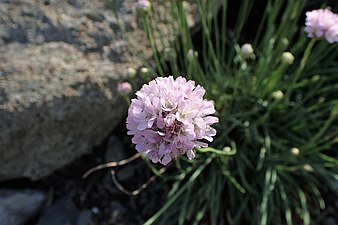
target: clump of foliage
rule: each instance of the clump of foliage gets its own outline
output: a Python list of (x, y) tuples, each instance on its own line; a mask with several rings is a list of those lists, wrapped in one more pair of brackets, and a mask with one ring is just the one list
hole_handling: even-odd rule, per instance
[[(219, 122), (216, 126), (217, 134), (211, 148), (196, 154), (196, 158), (190, 161), (182, 157), (171, 163), (172, 168), (162, 176), (164, 180), (172, 184), (167, 203), (152, 217), (144, 224), (209, 224), (213, 225), (224, 224), (310, 224), (311, 218), (326, 206), (320, 194), (330, 189), (337, 196), (336, 188), (338, 165), (336, 148), (338, 140), (338, 43), (331, 44), (326, 41), (308, 38), (304, 30), (305, 11), (316, 6), (304, 0), (295, 1), (269, 0), (262, 7), (262, 14), (256, 22), (251, 17), (255, 11), (255, 4), (259, 1), (245, 0), (241, 1), (235, 20), (230, 16), (230, 3), (235, 1), (202, 0), (192, 2), (197, 12), (201, 31), (199, 41), (194, 40), (188, 26), (185, 3), (181, 1), (170, 1), (170, 24), (178, 39), (172, 42), (172, 46), (164, 51), (160, 51), (154, 39), (154, 34), (162, 35), (156, 26), (158, 14), (154, 5), (149, 13), (140, 16), (151, 45), (155, 67), (149, 67), (150, 72), (149, 79), (159, 76), (184, 76), (195, 81), (206, 89), (207, 98), (214, 101)], [(252, 49), (243, 47), (244, 43), (249, 43)], [(248, 34), (247, 30), (254, 30), (254, 35)], [(250, 26), (255, 23), (259, 25), (254, 29)], [(328, 5), (315, 5), (324, 8)], [(234, 20), (231, 27), (229, 20)]]

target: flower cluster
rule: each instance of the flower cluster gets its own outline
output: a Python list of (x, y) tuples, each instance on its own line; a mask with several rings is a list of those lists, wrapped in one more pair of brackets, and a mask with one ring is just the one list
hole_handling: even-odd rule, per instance
[(305, 30), (310, 38), (325, 38), (329, 43), (338, 42), (338, 14), (333, 13), (333, 12), (328, 9), (319, 9), (317, 10), (313, 10), (309, 12), (306, 13), (306, 19), (305, 26), (306, 24)]
[(128, 135), (134, 135), (132, 141), (136, 146), (136, 150), (140, 152), (146, 153), (153, 163), (159, 162), (166, 166), (171, 160), (181, 155), (186, 154), (189, 159), (195, 158), (194, 148), (208, 147), (207, 143), (201, 142), (201, 138), (212, 142), (213, 138), (216, 134), (216, 130), (210, 126), (218, 122), (218, 118), (210, 115), (215, 113), (213, 102), (202, 99), (205, 93), (204, 88), (198, 85), (196, 87), (194, 81), (187, 81), (184, 77), (179, 77), (175, 80), (172, 76), (167, 77), (159, 77), (142, 87), (136, 94), (137, 98), (132, 100), (131, 105), (128, 111), (127, 123)]

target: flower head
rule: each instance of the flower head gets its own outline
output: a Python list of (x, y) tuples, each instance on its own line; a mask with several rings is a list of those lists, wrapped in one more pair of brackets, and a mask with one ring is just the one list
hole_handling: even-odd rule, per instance
[(328, 9), (320, 9), (316, 10), (313, 10), (306, 13), (305, 30), (310, 38), (325, 38), (329, 43), (338, 42), (338, 14), (333, 13), (333, 12)]
[(194, 81), (187, 81), (184, 77), (179, 77), (175, 80), (172, 76), (168, 77), (159, 77), (145, 85), (136, 94), (137, 98), (132, 100), (131, 105), (128, 111), (127, 123), (128, 135), (134, 135), (132, 141), (136, 146), (137, 151), (146, 153), (149, 158), (155, 163), (159, 162), (165, 165), (179, 156), (186, 154), (189, 159), (195, 158), (194, 148), (199, 148), (206, 147), (209, 145), (199, 140), (204, 139), (211, 142), (216, 134), (216, 130), (210, 126), (218, 122), (218, 118), (210, 115), (215, 113), (213, 102), (202, 99), (205, 93), (204, 88), (198, 85), (196, 87)]

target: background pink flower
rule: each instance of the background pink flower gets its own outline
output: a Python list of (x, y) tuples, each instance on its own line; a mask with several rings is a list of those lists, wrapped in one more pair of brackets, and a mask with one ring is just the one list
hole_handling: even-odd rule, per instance
[(325, 38), (329, 43), (338, 42), (338, 14), (336, 14), (332, 12), (328, 9), (320, 9), (316, 10), (313, 10), (306, 13), (306, 20), (305, 24), (306, 26), (304, 30), (305, 30), (310, 38)]
[(128, 82), (121, 82), (123, 83), (119, 83), (118, 86), (118, 92), (120, 92), (122, 94), (127, 95), (131, 93), (132, 91), (132, 87), (130, 83)]
[(136, 94), (137, 98), (132, 100), (131, 105), (128, 111), (127, 123), (128, 135), (134, 135), (132, 141), (136, 146), (137, 151), (146, 153), (153, 163), (159, 162), (166, 166), (172, 160), (185, 153), (190, 160), (195, 157), (194, 148), (208, 147), (208, 144), (200, 141), (204, 139), (212, 142), (213, 138), (216, 134), (216, 130), (210, 126), (218, 122), (218, 118), (210, 115), (215, 113), (213, 102), (202, 99), (205, 93), (204, 88), (198, 85), (196, 87), (194, 81), (188, 81), (182, 77), (178, 77), (176, 80), (171, 76), (164, 78), (160, 77), (143, 86)]

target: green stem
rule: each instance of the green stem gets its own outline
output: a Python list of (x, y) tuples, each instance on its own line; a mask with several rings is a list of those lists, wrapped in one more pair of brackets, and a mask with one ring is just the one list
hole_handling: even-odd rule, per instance
[(206, 152), (210, 152), (220, 155), (235, 155), (236, 153), (236, 149), (233, 149), (229, 151), (214, 149), (216, 148), (207, 147), (205, 148), (196, 148), (196, 151), (205, 153)]
[(308, 44), (305, 50), (299, 66), (293, 79), (291, 85), (289, 85), (289, 87), (287, 91), (286, 96), (289, 97), (293, 88), (300, 76), (303, 71), (311, 53), (311, 51), (316, 41), (316, 39), (311, 39), (311, 40)]
[(160, 58), (158, 54), (158, 49), (157, 49), (153, 33), (151, 27), (149, 19), (146, 15), (143, 19), (143, 25), (146, 31), (150, 44), (155, 61), (160, 74), (162, 75), (160, 76), (164, 76), (165, 74), (163, 70), (162, 65), (160, 61)]
[(322, 127), (316, 134), (308, 143), (304, 148), (311, 148), (318, 139), (320, 139), (330, 126), (334, 121), (336, 119), (336, 115), (331, 115), (327, 120), (325, 124)]
[(303, 70), (305, 66), (310, 55), (312, 49), (316, 40), (317, 39), (311, 39), (311, 40), (308, 45), (307, 48), (306, 48), (300, 64), (300, 68), (298, 69)]

